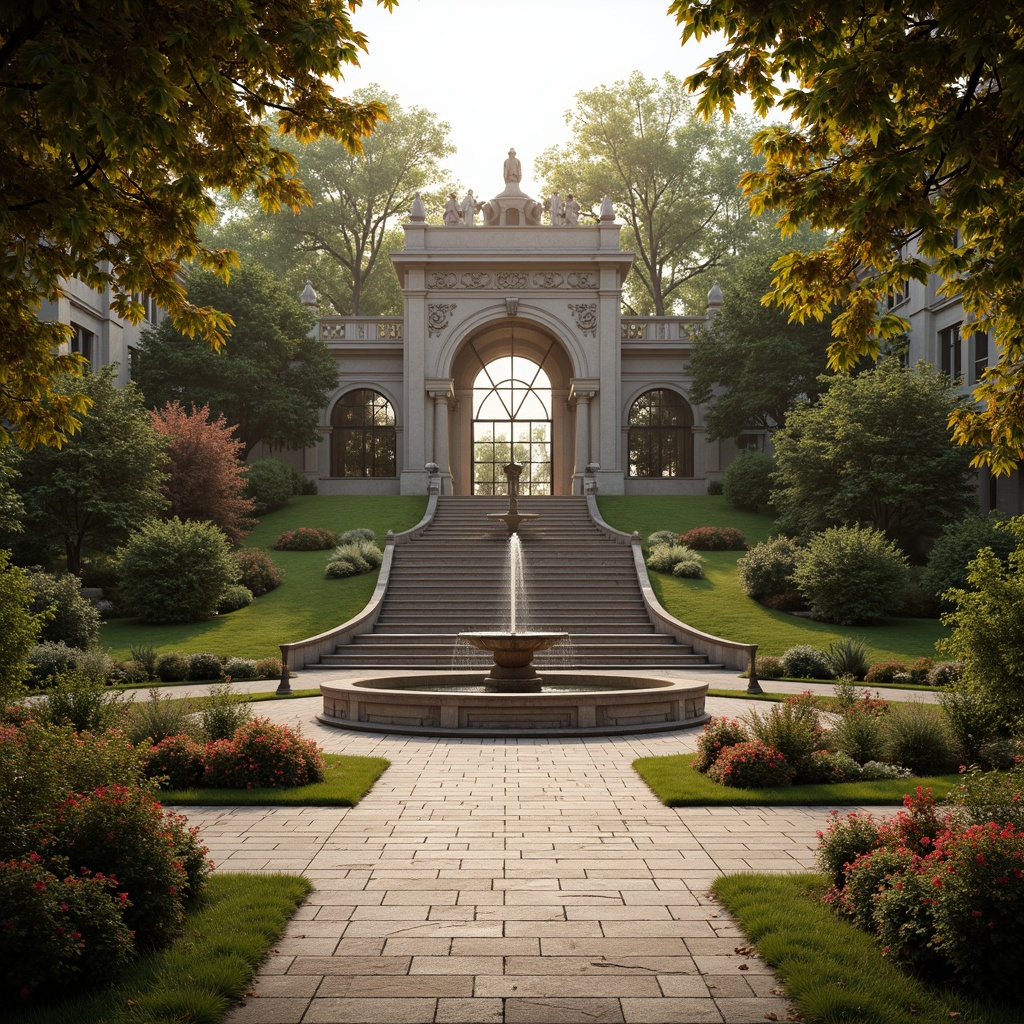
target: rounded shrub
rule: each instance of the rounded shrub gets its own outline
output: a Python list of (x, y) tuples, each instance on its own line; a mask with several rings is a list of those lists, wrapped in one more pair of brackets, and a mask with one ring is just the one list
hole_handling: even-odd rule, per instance
[(737, 562), (737, 570), (740, 583), (745, 593), (755, 600), (764, 601), (769, 598), (783, 599), (788, 597), (793, 607), (798, 607), (801, 601), (791, 578), (796, 567), (796, 558), (799, 547), (795, 540), (781, 535), (752, 546)]
[(244, 496), (253, 500), (255, 514), (260, 517), (285, 505), (293, 494), (293, 468), (279, 459), (265, 458), (249, 464), (245, 468), (245, 479)]
[(238, 568), (239, 573), (238, 582), (249, 589), (253, 596), (257, 598), (281, 585), (283, 581), (283, 573), (268, 553), (260, 548), (247, 547), (235, 551), (232, 556)]
[(691, 549), (684, 557), (679, 559), (672, 567), (672, 575), (681, 578), (701, 579), (704, 575), (703, 560), (699, 553)]
[(256, 660), (256, 665), (257, 679), (275, 679), (280, 678), (282, 671), (282, 663), (280, 658), (271, 656)]
[(164, 683), (183, 681), (187, 679), (189, 664), (187, 656), (176, 652), (169, 652), (158, 656), (155, 667), (157, 678)]
[(119, 592), (122, 600), (142, 621), (161, 624), (195, 622), (210, 618), (217, 610), (224, 593), (238, 578), (238, 568), (231, 555), (229, 543), (223, 532), (211, 523), (180, 520), (175, 517), (167, 521), (153, 521), (144, 525), (119, 552)]
[(1016, 538), (996, 515), (964, 517), (946, 527), (942, 535), (933, 546), (921, 576), (921, 586), (929, 596), (947, 610), (953, 606), (941, 597), (948, 589), (969, 589), (968, 567), (982, 548), (990, 548), (1004, 564), (1016, 546)]
[(887, 724), (885, 753), (887, 761), (909, 768), (917, 775), (927, 775), (956, 769), (957, 763), (952, 736), (944, 720), (937, 714), (932, 706), (915, 703), (904, 703), (893, 707), (886, 719)]
[(727, 502), (737, 508), (753, 511), (768, 504), (772, 485), (772, 476), (774, 469), (774, 460), (766, 453), (755, 450), (745, 450), (729, 464), (723, 478), (723, 493)]
[(700, 772), (706, 772), (725, 748), (750, 740), (750, 734), (746, 726), (736, 719), (722, 718), (712, 718), (704, 727), (703, 731), (697, 741), (697, 752), (691, 763), (693, 769)]
[(896, 681), (896, 677), (906, 673), (906, 666), (900, 661), (891, 660), (891, 661), (872, 663), (864, 677), (866, 682), (880, 684), (890, 684)]
[(97, 643), (100, 627), (100, 616), (94, 607), (81, 593), (82, 586), (80, 578), (70, 573), (52, 574), (38, 569), (29, 573), (27, 583), (31, 601), (30, 609), (34, 613), (47, 613), (40, 635), (40, 641), (63, 642), (72, 647), (85, 649)]
[(367, 528), (353, 528), (342, 533), (337, 543), (344, 545), (354, 543), (361, 541), (368, 541), (375, 544), (377, 539), (374, 531)]
[(790, 785), (793, 778), (793, 770), (782, 753), (756, 739), (725, 748), (708, 770), (707, 775), (713, 781), (723, 785), (744, 788), (776, 788)]
[(826, 653), (808, 645), (797, 645), (785, 651), (781, 659), (785, 676), (801, 679), (813, 679), (826, 680), (834, 677)]
[(708, 481), (706, 492), (709, 495), (722, 495), (724, 491), (723, 479), (715, 478)]
[(227, 587), (223, 593), (217, 609), (219, 614), (228, 614), (253, 604), (254, 599), (253, 593), (246, 587), (238, 584), (234, 584)]
[(648, 536), (646, 543), (648, 549), (661, 545), (672, 545), (679, 543), (679, 536), (675, 531), (667, 530), (659, 530)]
[(838, 624), (872, 623), (902, 610), (910, 578), (909, 563), (901, 551), (880, 531), (867, 527), (839, 526), (811, 535), (806, 547), (798, 552), (792, 580), (807, 602), (815, 619)]
[(951, 687), (961, 679), (963, 671), (963, 663), (953, 661), (944, 661), (935, 664), (929, 671), (927, 681), (929, 685), (939, 687)]
[(224, 668), (224, 675), (235, 681), (241, 681), (259, 678), (255, 660), (237, 657), (227, 658)]
[(165, 738), (145, 751), (142, 756), (143, 767), (148, 778), (157, 780), (162, 789), (188, 789), (199, 785), (204, 769), (204, 747), (185, 733)]
[(287, 531), (279, 535), (274, 545), (275, 549), (280, 550), (308, 551), (327, 550), (336, 546), (339, 542), (336, 534), (332, 531), (320, 528), (301, 527), (295, 530)]
[(380, 566), (383, 559), (383, 553), (373, 542), (364, 538), (355, 540), (339, 545), (330, 556), (325, 570), (328, 577), (341, 578), (367, 573)]
[(40, 717), (54, 725), (69, 725), (77, 732), (100, 733), (109, 728), (116, 728), (122, 721), (126, 708), (122, 694), (108, 690), (104, 682), (91, 678), (78, 668), (67, 673), (54, 677), (51, 688), (39, 708)]
[(220, 659), (217, 655), (210, 652), (196, 652), (188, 656), (188, 667), (186, 679), (190, 681), (204, 681), (219, 680), (223, 678), (223, 667)]
[(758, 656), (756, 660), (756, 670), (759, 678), (771, 680), (774, 679), (783, 679), (785, 672), (781, 658), (774, 656)]
[(802, 781), (812, 784), (835, 784), (858, 780), (861, 776), (861, 766), (850, 756), (840, 751), (832, 752), (823, 749), (814, 751), (807, 758), (802, 769)]
[(205, 753), (204, 785), (228, 788), (291, 787), (324, 780), (325, 767), (322, 755), (315, 741), (305, 738), (287, 726), (274, 724), (268, 719), (254, 719), (238, 729), (231, 740), (220, 740), (208, 744)]
[(730, 527), (707, 526), (694, 528), (681, 535), (678, 540), (679, 544), (701, 551), (741, 551), (747, 549), (746, 539), (740, 530)]
[(74, 670), (77, 666), (81, 651), (68, 645), (62, 641), (51, 641), (38, 644), (31, 648), (28, 655), (29, 673), (28, 682), (31, 687), (43, 687), (51, 685), (55, 678)]
[(858, 857), (871, 851), (878, 843), (879, 826), (870, 813), (852, 811), (842, 814), (834, 810), (829, 813), (829, 819), (825, 829), (818, 832), (819, 845), (816, 854), (817, 863), (821, 871), (831, 879), (833, 885), (842, 885), (846, 867), (854, 862)]

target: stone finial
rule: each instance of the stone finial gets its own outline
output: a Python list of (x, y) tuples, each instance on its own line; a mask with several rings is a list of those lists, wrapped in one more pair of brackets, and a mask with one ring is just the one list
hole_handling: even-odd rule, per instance
[(717, 280), (715, 280), (707, 295), (707, 315), (709, 319), (714, 318), (723, 306), (724, 302), (724, 297)]
[(303, 305), (309, 308), (316, 308), (318, 305), (318, 296), (314, 289), (310, 280), (307, 280), (304, 288), (300, 295), (299, 300)]
[(600, 210), (600, 221), (605, 222), (610, 222), (615, 220), (615, 214), (612, 202), (609, 196), (605, 195), (602, 200)]
[(420, 194), (416, 193), (410, 208), (408, 217), (410, 222), (425, 222), (426, 218), (426, 212)]

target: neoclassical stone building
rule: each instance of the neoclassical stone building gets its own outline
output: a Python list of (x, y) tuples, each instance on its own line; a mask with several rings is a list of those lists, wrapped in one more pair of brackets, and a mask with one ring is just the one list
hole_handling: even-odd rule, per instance
[[(634, 256), (622, 247), (610, 200), (604, 202), (598, 223), (578, 224), (571, 196), (547, 213), (520, 189), (513, 164), (505, 163), (505, 190), (486, 203), (450, 198), (444, 224), (429, 225), (417, 198), (404, 225), (405, 247), (390, 256), (405, 297), (401, 318), (323, 316), (316, 329), (338, 361), (338, 386), (322, 414), (320, 444), (301, 454), (301, 469), (317, 482), (320, 493), (423, 493), (432, 485), (452, 494), (500, 493), (505, 483), (500, 467), (512, 455), (525, 466), (520, 485), (523, 493), (566, 495), (596, 487), (600, 493), (702, 493), (736, 453), (736, 445), (705, 440), (702, 409), (689, 400), (688, 358), (693, 339), (722, 301), (717, 287), (711, 291), (707, 316), (635, 318), (621, 316), (621, 291)], [(763, 445), (765, 440), (754, 433), (743, 443)], [(303, 300), (316, 302), (310, 287)]]

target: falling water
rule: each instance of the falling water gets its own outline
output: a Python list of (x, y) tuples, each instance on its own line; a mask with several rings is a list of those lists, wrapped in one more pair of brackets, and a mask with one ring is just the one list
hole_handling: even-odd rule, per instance
[(509, 538), (508, 559), (507, 563), (509, 586), (509, 632), (513, 633), (517, 632), (517, 625), (522, 625), (526, 620), (526, 604), (525, 571), (520, 537), (517, 532)]

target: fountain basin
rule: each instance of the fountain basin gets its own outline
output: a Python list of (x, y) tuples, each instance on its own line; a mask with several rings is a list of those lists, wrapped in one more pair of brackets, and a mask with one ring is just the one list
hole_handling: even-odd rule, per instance
[(666, 676), (617, 673), (545, 672), (546, 692), (479, 692), (482, 680), (478, 671), (376, 675), (322, 684), (323, 710), (317, 720), (327, 725), (376, 732), (437, 736), (485, 737), (610, 735), (677, 729), (702, 725), (710, 718), (705, 711), (706, 683)]
[(532, 664), (534, 653), (548, 649), (569, 636), (564, 632), (527, 631), (523, 632), (478, 631), (460, 633), (459, 637), (475, 648), (491, 653), (494, 663), (484, 682), (491, 690), (504, 691), (535, 691), (541, 688), (541, 680)]

